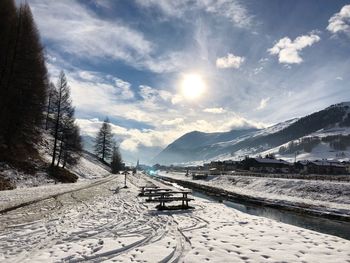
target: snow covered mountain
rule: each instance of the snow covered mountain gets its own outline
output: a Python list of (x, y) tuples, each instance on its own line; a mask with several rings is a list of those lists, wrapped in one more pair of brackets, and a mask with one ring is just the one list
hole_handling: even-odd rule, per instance
[[(187, 133), (169, 145), (158, 155), (154, 159), (154, 163), (168, 164), (175, 163), (186, 163), (206, 161), (220, 159), (240, 159), (247, 155), (257, 155), (272, 152), (279, 155), (282, 159), (285, 156), (289, 158), (297, 153), (312, 152), (316, 147), (321, 148), (323, 158), (327, 157), (324, 147), (328, 147), (327, 153), (332, 147), (334, 157), (338, 156), (347, 157), (347, 147), (350, 147), (350, 101), (333, 105), (325, 109), (301, 118), (292, 119), (272, 126), (264, 129), (256, 129), (234, 130), (222, 133), (203, 133), (198, 131)], [(312, 155), (306, 155), (305, 156), (312, 157)]]

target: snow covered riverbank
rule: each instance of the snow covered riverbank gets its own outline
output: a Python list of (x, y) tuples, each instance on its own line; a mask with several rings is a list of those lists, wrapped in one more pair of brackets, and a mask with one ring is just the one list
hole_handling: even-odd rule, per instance
[(350, 217), (350, 182), (322, 181), (312, 180), (275, 178), (246, 176), (232, 175), (212, 176), (204, 180), (192, 180), (192, 177), (186, 177), (184, 173), (179, 173), (173, 172), (167, 173), (159, 170), (158, 175), (162, 177), (190, 183), (195, 185), (212, 187), (217, 191), (225, 191), (229, 194), (238, 195), (244, 198), (250, 199), (268, 204), (281, 206), (292, 207), (296, 209), (303, 209), (311, 212), (327, 214), (332, 214), (335, 216), (341, 216), (345, 218)]
[(350, 262), (350, 241), (333, 236), (320, 233), (277, 222), (269, 219), (245, 214), (221, 204), (198, 198), (193, 203), (195, 210), (172, 212), (159, 212), (155, 210), (155, 204), (146, 203), (137, 196), (139, 186), (150, 183), (166, 187), (161, 183), (139, 174), (135, 176), (129, 176), (128, 189), (122, 189), (123, 177), (115, 177), (110, 181), (84, 189), (68, 193), (11, 211), (0, 216), (1, 233), (0, 238), (0, 262), (59, 262), (63, 261), (76, 262), (84, 261), (95, 262), (172, 262), (178, 260), (182, 262), (321, 262)]

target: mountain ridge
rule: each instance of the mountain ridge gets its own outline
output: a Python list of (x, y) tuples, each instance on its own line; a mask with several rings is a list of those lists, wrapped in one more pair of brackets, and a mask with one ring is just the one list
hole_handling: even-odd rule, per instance
[[(343, 103), (334, 104), (322, 110), (310, 114), (300, 118), (291, 119), (271, 126), (264, 129), (252, 129), (234, 130), (227, 132), (204, 133), (197, 131), (190, 132), (183, 135), (170, 144), (152, 160), (155, 163), (167, 164), (180, 163), (184, 163), (214, 159), (224, 155), (229, 156), (233, 158), (242, 157), (247, 154), (252, 155), (262, 153), (290, 142), (314, 133), (320, 130), (325, 130), (337, 127), (350, 127), (350, 102), (341, 102)], [(212, 138), (226, 138), (226, 140), (216, 141)], [(231, 132), (230, 136), (224, 136)]]

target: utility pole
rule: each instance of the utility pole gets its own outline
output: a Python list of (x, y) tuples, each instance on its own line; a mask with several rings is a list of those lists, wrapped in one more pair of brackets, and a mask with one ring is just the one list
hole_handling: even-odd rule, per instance
[(127, 188), (126, 181), (126, 176), (128, 173), (126, 170), (124, 173), (124, 188)]
[(296, 163), (296, 162), (298, 151), (296, 151), (295, 154), (295, 159), (294, 163)]

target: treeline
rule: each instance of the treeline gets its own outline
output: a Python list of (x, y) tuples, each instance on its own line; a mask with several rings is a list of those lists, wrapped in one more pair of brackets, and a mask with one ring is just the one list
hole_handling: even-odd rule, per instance
[(324, 142), (328, 142), (332, 148), (336, 150), (343, 151), (347, 150), (348, 147), (350, 147), (350, 135), (331, 135), (333, 136), (329, 136), (322, 138), (323, 143)]
[(296, 141), (292, 141), (287, 144), (287, 146), (281, 146), (279, 149), (279, 154), (293, 154), (296, 152), (304, 151), (304, 152), (308, 153), (312, 152), (313, 148), (317, 146), (321, 141), (322, 140), (318, 137), (306, 137)]
[(303, 151), (307, 153), (308, 153), (312, 152), (313, 148), (320, 144), (321, 142), (326, 143), (328, 143), (331, 148), (338, 151), (343, 151), (347, 150), (348, 147), (350, 147), (350, 135), (330, 135), (332, 136), (320, 137), (309, 137), (303, 138), (297, 141), (292, 141), (287, 144), (287, 146), (281, 146), (279, 149), (279, 154), (293, 154), (296, 152)]
[(65, 75), (62, 71), (56, 85), (49, 83), (45, 60), (43, 47), (40, 42), (39, 32), (36, 26), (29, 6), (27, 2), (21, 4), (17, 8), (13, 0), (0, 0), (0, 7), (0, 160), (11, 164), (18, 168), (33, 168), (35, 161), (43, 163), (37, 151), (38, 142), (42, 140), (45, 128), (53, 136), (52, 151), (51, 171), (61, 170), (68, 164), (72, 165), (76, 164), (82, 150), (82, 146), (79, 129), (75, 123), (74, 110), (70, 96), (70, 92)]
[(34, 22), (30, 8), (27, 3), (22, 4), (17, 9), (13, 0), (1, 0), (0, 3), (0, 146), (1, 160), (15, 154), (17, 158), (24, 158), (24, 156), (31, 156), (35, 154), (34, 144), (40, 139), (40, 131), (42, 120), (43, 109), (45, 105), (48, 81), (47, 71), (43, 52), (43, 48), (41, 44), (38, 30)]

